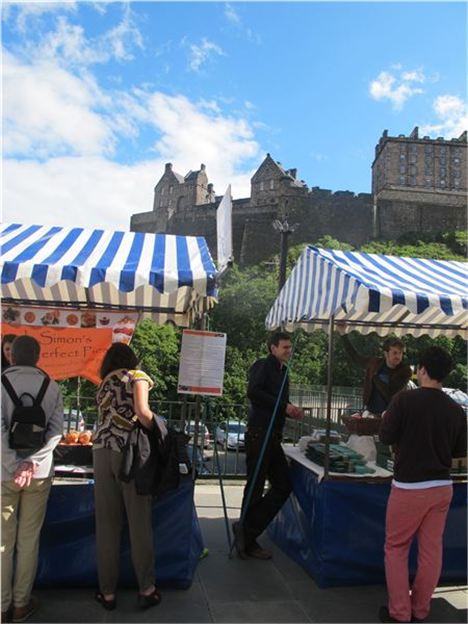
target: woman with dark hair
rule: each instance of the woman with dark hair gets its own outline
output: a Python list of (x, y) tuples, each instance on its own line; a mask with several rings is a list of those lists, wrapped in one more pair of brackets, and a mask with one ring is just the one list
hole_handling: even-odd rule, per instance
[(13, 342), (17, 336), (14, 334), (7, 334), (2, 338), (1, 349), (1, 365), (2, 371), (6, 370), (11, 364), (11, 348)]
[(162, 597), (155, 585), (152, 521), (152, 497), (137, 494), (134, 482), (126, 483), (119, 479), (122, 452), (131, 431), (138, 421), (143, 427), (150, 429), (157, 425), (148, 403), (149, 390), (154, 386), (149, 376), (138, 368), (138, 359), (130, 347), (122, 343), (115, 343), (106, 352), (101, 367), (101, 383), (97, 391), (98, 417), (97, 429), (94, 435), (93, 453), (95, 488), (96, 535), (99, 588), (94, 598), (108, 611), (116, 608), (115, 594), (119, 573), (120, 543), (124, 509), (128, 520), (132, 559), (139, 587), (138, 604), (143, 609), (159, 604)]

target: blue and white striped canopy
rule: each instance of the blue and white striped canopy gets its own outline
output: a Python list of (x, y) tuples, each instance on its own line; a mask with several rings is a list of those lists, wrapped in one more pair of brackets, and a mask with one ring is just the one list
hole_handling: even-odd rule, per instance
[(310, 246), (305, 249), (269, 312), (266, 321), (266, 327), (271, 330), (282, 326), (291, 331), (298, 327), (311, 331), (325, 325), (332, 314), (338, 320), (346, 320), (350, 330), (357, 329), (363, 333), (374, 331), (382, 335), (390, 332), (401, 335), (408, 333), (415, 335), (430, 334), (465, 335), (468, 319), (467, 308), (468, 264), (464, 262), (423, 259), (321, 249)]
[(115, 308), (145, 312), (158, 322), (173, 321), (181, 325), (188, 325), (191, 313), (204, 301), (210, 308), (216, 297), (216, 270), (204, 238), (156, 234), (33, 225), (3, 224), (0, 228), (1, 255), (0, 260), (2, 297), (5, 301), (44, 305), (71, 304)]

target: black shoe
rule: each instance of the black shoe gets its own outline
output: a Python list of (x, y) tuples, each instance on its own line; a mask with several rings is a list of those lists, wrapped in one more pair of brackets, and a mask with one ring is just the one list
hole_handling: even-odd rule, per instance
[(233, 522), (232, 526), (234, 537), (234, 545), (238, 554), (239, 558), (243, 559), (247, 559), (248, 557), (246, 550), (246, 545), (245, 534), (243, 528), (238, 520), (237, 522)]
[(160, 604), (162, 599), (159, 589), (155, 587), (152, 593), (147, 595), (142, 594), (138, 593), (138, 604), (141, 609), (146, 609)]
[(392, 617), (389, 612), (387, 607), (382, 605), (379, 609), (379, 614), (378, 614), (380, 622), (384, 623), (388, 623), (403, 622)]
[(106, 610), (111, 611), (116, 609), (116, 600), (115, 598), (110, 600), (105, 598), (103, 593), (99, 591), (98, 590), (95, 594), (95, 600)]

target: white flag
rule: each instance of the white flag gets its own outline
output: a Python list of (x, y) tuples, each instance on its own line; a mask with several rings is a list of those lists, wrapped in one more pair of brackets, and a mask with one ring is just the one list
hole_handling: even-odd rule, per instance
[(229, 185), (217, 209), (217, 257), (218, 271), (222, 271), (233, 258), (232, 243), (232, 208), (231, 185)]

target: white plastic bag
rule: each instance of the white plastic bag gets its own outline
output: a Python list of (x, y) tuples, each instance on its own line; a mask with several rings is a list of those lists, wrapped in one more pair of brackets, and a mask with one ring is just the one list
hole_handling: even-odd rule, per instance
[(375, 442), (373, 436), (359, 436), (355, 434), (351, 434), (348, 440), (346, 445), (353, 450), (358, 453), (362, 455), (366, 461), (376, 462), (377, 452)]

